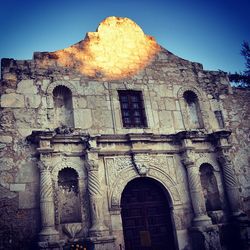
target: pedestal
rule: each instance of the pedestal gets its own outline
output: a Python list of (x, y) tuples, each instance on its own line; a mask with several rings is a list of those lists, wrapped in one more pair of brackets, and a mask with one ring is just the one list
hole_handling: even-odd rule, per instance
[(217, 250), (221, 250), (221, 246), (219, 234), (219, 230), (217, 226), (215, 225), (208, 225), (210, 226), (198, 227), (193, 227), (189, 229), (190, 237), (191, 235), (192, 246), (192, 250), (210, 250), (212, 249)]

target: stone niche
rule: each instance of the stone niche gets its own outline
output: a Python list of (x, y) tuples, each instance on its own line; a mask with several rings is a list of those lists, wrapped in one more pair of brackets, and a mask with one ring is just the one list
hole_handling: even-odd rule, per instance
[(58, 203), (60, 210), (60, 222), (63, 223), (81, 222), (80, 199), (79, 195), (78, 175), (77, 173), (74, 169), (70, 168), (67, 168), (60, 170), (58, 176)]

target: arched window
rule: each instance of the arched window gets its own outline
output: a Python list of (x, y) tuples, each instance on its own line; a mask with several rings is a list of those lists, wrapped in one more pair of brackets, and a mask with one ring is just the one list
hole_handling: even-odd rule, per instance
[(212, 211), (221, 210), (221, 204), (219, 192), (216, 179), (213, 171), (213, 167), (209, 164), (207, 163), (205, 163), (200, 166), (200, 175), (201, 183), (205, 200), (206, 206), (206, 210), (208, 211)]
[(53, 91), (53, 95), (55, 114), (55, 122), (54, 122), (56, 127), (66, 126), (69, 127), (74, 127), (73, 109), (72, 100), (72, 94), (69, 88), (60, 85), (60, 86), (55, 87)]
[(200, 110), (199, 102), (196, 94), (193, 92), (189, 90), (184, 92), (183, 96), (186, 102), (187, 107), (188, 115), (190, 126), (190, 128), (201, 128), (203, 127), (203, 123)]
[(60, 216), (60, 222), (62, 223), (66, 223), (81, 222), (80, 203), (79, 192), (78, 179), (78, 175), (76, 171), (74, 169), (70, 168), (65, 168), (58, 172), (58, 197)]

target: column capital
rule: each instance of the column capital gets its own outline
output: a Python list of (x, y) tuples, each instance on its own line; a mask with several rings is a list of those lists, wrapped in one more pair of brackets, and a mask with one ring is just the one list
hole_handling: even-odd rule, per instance
[(223, 165), (221, 166), (228, 165), (232, 165), (232, 162), (230, 156), (228, 154), (224, 154), (223, 153), (219, 154), (219, 156), (217, 157), (218, 161)]
[(192, 158), (188, 157), (187, 157), (183, 159), (182, 160), (183, 165), (187, 168), (194, 167), (195, 167), (195, 164)]
[(85, 165), (89, 172), (90, 171), (97, 171), (99, 170), (99, 166), (97, 161), (92, 159), (89, 160), (89, 159), (85, 161)]
[(51, 154), (41, 154), (40, 156), (40, 160), (39, 160), (37, 165), (41, 172), (42, 171), (48, 170), (51, 171), (52, 169), (51, 158)]

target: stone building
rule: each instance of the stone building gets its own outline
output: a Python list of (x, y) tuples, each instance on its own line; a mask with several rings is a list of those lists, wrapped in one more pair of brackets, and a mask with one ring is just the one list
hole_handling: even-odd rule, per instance
[(96, 32), (87, 33), (86, 38), (73, 46), (54, 52), (35, 52), (32, 60), (2, 59), (1, 66), (0, 185), (0, 249), (71, 249), (94, 249), (102, 250), (179, 249), (247, 249), (247, 216), (250, 212), (249, 175), (249, 108), (250, 104), (249, 91), (231, 87), (225, 72), (204, 70), (201, 64), (188, 61), (174, 55), (157, 44), (153, 38), (144, 34), (140, 27), (128, 18), (109, 17), (100, 24)]

